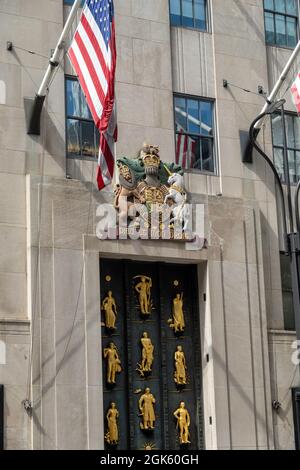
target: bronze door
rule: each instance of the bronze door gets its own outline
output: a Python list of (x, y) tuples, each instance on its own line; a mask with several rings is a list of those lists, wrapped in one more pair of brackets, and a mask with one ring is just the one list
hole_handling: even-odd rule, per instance
[[(104, 407), (104, 423), (106, 434), (106, 444), (107, 448), (126, 449), (164, 449), (169, 450), (184, 449), (191, 450), (203, 448), (202, 400), (200, 336), (197, 288), (197, 266), (110, 260), (102, 260), (100, 264), (102, 314), (102, 345), (106, 356), (103, 360)], [(112, 375), (111, 363), (116, 366)]]

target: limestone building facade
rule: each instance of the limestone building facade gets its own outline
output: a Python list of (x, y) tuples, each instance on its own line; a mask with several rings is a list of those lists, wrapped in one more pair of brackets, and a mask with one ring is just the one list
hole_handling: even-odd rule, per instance
[[(251, 163), (243, 163), (243, 134), (263, 107), (263, 97), (257, 93), (258, 86), (271, 91), (299, 36), (299, 1), (227, 0), (151, 0), (115, 0), (117, 55), (117, 93), (119, 137), (116, 147), (117, 156), (135, 157), (144, 141), (159, 145), (162, 160), (183, 164), (185, 185), (194, 202), (204, 205), (206, 249), (189, 252), (182, 243), (156, 240), (143, 241), (99, 240), (96, 235), (97, 207), (113, 199), (112, 187), (98, 192), (95, 182), (97, 138), (67, 56), (58, 68), (49, 91), (41, 121), (41, 136), (26, 135), (26, 98), (33, 98), (38, 88), (69, 11), (72, 0), (0, 0), (0, 352), (0, 384), (4, 386), (4, 449), (103, 449), (105, 437), (104, 384), (100, 310), (101, 290), (99, 260), (127, 260), (143, 263), (164, 263), (196, 267), (200, 351), (199, 351), (202, 413), (201, 446), (206, 449), (294, 449), (296, 445), (292, 390), (300, 386), (299, 368), (292, 363), (293, 343), (296, 339), (290, 305), (289, 280), (282, 255), (281, 223), (277, 208), (273, 177), (257, 154)], [(283, 88), (291, 137), (291, 175), (297, 181), (300, 131), (289, 94), (287, 81)], [(280, 131), (275, 116), (272, 130), (268, 120), (259, 137), (260, 143), (280, 168)], [(182, 152), (182, 136), (186, 136), (193, 158)], [(26, 398), (32, 402), (32, 412), (27, 413), (23, 405)], [(279, 410), (272, 409), (273, 400), (282, 403)], [(7, 41), (13, 42), (12, 51), (6, 48)], [(223, 79), (230, 83), (225, 89)]]

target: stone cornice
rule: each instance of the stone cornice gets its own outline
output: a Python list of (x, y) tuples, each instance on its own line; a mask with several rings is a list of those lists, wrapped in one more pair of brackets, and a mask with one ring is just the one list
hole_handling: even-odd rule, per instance
[(26, 335), (30, 334), (30, 321), (27, 319), (0, 319), (0, 334), (9, 335)]

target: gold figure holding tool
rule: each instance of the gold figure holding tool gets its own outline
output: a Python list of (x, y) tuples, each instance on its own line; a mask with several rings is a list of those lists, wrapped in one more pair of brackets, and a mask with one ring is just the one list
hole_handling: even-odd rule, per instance
[(141, 341), (142, 349), (142, 358), (141, 363), (137, 365), (137, 369), (136, 369), (139, 373), (141, 377), (142, 377), (146, 376), (144, 375), (151, 372), (154, 359), (154, 347), (150, 338), (147, 332), (144, 332), (142, 337), (140, 341)]
[(140, 425), (141, 429), (144, 430), (153, 430), (155, 425), (156, 416), (155, 415), (154, 405), (156, 401), (155, 398), (151, 392), (150, 388), (146, 388), (144, 394), (140, 397), (139, 402), (139, 408), (143, 421)]

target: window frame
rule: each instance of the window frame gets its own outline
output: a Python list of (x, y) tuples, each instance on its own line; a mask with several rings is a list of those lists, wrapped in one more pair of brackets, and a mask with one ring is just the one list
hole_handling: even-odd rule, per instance
[[(175, 28), (181, 28), (199, 32), (210, 33), (211, 31), (210, 24), (211, 26), (210, 14), (210, 10), (209, 6), (210, 0), (205, 0), (206, 27), (205, 29), (199, 28), (195, 26), (187, 26), (182, 24), (182, 1), (184, 0), (179, 0), (180, 2), (180, 12), (181, 24), (177, 25), (178, 24), (172, 24), (171, 19), (171, 0), (169, 0), (169, 15), (170, 27)], [(194, 0), (192, 0), (193, 4), (193, 20), (195, 24), (195, 4)]]
[[(67, 81), (70, 80), (79, 82), (78, 77), (74, 75), (65, 74), (64, 78), (66, 83), (64, 84), (65, 90), (65, 144), (66, 158), (71, 159), (86, 161), (90, 161), (94, 162), (97, 161), (97, 149), (95, 137), (96, 137), (95, 131), (97, 131), (97, 129), (93, 120), (94, 119), (89, 119), (81, 117), (73, 116), (69, 115), (67, 111), (68, 110)], [(94, 128), (94, 135), (95, 155), (94, 157), (82, 155), (82, 147), (80, 147), (80, 155), (70, 154), (68, 152), (68, 130), (67, 123), (69, 119), (75, 120), (81, 122), (92, 123)], [(80, 141), (82, 140), (81, 127), (80, 128)]]
[[(211, 103), (213, 106), (212, 114), (213, 122), (212, 131), (213, 129), (213, 136), (202, 136), (199, 134), (186, 132), (182, 132), (182, 135), (195, 136), (203, 139), (208, 138), (212, 140), (212, 149), (214, 168), (214, 172), (210, 172), (206, 170), (200, 170), (196, 168), (183, 169), (183, 173), (190, 173), (208, 176), (218, 176), (217, 144), (217, 134), (216, 105), (215, 107), (216, 99), (210, 98), (181, 93), (173, 92), (173, 109), (174, 129), (174, 133), (175, 153), (176, 155), (176, 138), (177, 134), (179, 134), (176, 130), (175, 102), (175, 98), (179, 98), (187, 100), (194, 100), (206, 102)], [(176, 164), (176, 157), (174, 160)]]
[[(297, 11), (297, 15), (292, 15), (288, 13), (284, 13), (274, 10), (268, 9), (270, 8), (265, 8), (265, 4), (264, 0), (263, 0), (264, 22), (265, 38), (265, 42), (267, 46), (281, 48), (291, 50), (293, 50), (295, 46), (281, 45), (277, 43), (276, 42), (276, 28), (275, 15), (278, 15), (284, 17), (285, 23), (285, 28), (287, 32), (287, 18), (297, 19), (296, 20), (296, 45), (300, 38), (299, 21), (299, 0), (296, 0)], [(265, 14), (267, 13), (272, 14), (273, 16), (274, 33), (275, 37), (275, 42), (267, 42), (267, 38), (266, 21)], [(284, 0), (285, 2), (285, 7), (286, 5), (286, 0)], [(286, 33), (286, 37), (287, 39), (287, 35)]]
[[(274, 150), (277, 149), (284, 150), (284, 145), (280, 146), (281, 145), (276, 145), (274, 144), (273, 131), (272, 116), (270, 116), (271, 124), (271, 133), (272, 143), (273, 161), (275, 165), (276, 163), (275, 158), (275, 154)], [(290, 115), (293, 119), (295, 118), (300, 119), (300, 117), (298, 117), (297, 113), (290, 111), (284, 111), (284, 113), (285, 117)], [(299, 174), (295, 173), (296, 174), (296, 178), (298, 178), (296, 182), (292, 181), (290, 181), (291, 186), (297, 186), (297, 185), (300, 180), (300, 171)], [(300, 146), (298, 150), (296, 147), (292, 148), (287, 145), (287, 149), (288, 151), (299, 152), (300, 154)], [(285, 176), (283, 173), (283, 177), (281, 179), (282, 184), (286, 185), (287, 184), (285, 180)], [(294, 135), (295, 137), (295, 125), (293, 125), (293, 129)], [(280, 112), (277, 112), (273, 114), (276, 115), (280, 116)], [(295, 171), (297, 170), (296, 161), (295, 163)], [(284, 159), (283, 161), (283, 166), (284, 164)], [(300, 137), (299, 135), (299, 139), (300, 141)], [(287, 122), (286, 125), (287, 127)]]

